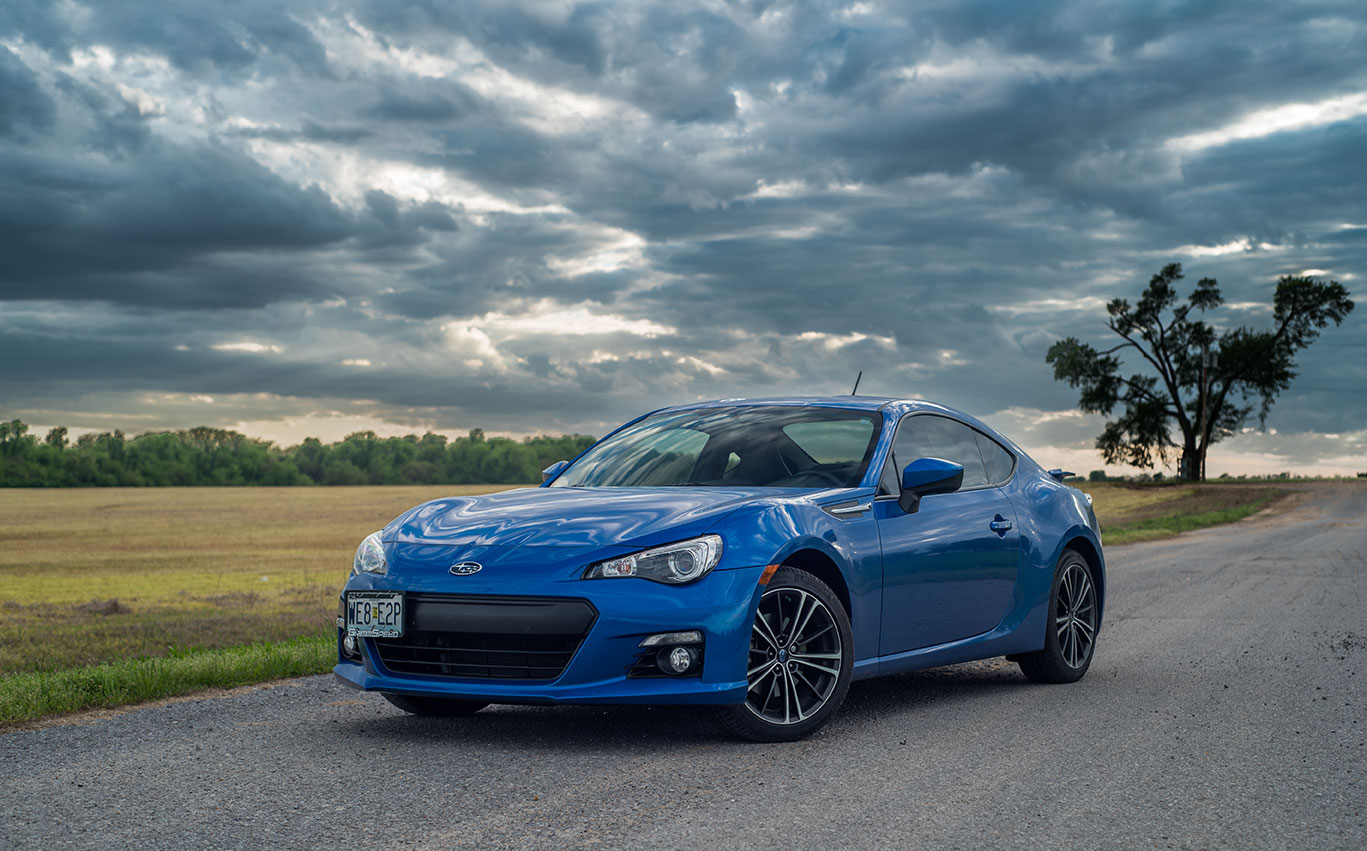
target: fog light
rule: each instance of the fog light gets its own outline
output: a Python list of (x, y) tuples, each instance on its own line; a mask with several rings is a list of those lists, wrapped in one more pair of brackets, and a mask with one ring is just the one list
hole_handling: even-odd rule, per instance
[(657, 657), (657, 664), (663, 672), (670, 674), (680, 675), (689, 671), (697, 661), (697, 653), (691, 647), (677, 646), (670, 649), (661, 650)]
[(345, 655), (351, 657), (355, 657), (360, 655), (359, 639), (352, 635), (348, 634), (342, 638), (342, 647)]

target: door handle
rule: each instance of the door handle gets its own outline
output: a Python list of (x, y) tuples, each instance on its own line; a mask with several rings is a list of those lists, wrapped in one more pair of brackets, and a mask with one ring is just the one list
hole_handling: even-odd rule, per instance
[(1013, 525), (1011, 521), (1004, 518), (1000, 515), (996, 515), (995, 519), (989, 524), (989, 528), (993, 531), (1003, 535), (1006, 532), (1012, 529)]

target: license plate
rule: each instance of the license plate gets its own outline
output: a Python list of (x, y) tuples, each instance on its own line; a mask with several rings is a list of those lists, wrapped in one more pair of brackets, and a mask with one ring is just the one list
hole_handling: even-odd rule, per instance
[(346, 616), (347, 634), (360, 637), (397, 637), (403, 635), (403, 594), (395, 592), (352, 592), (347, 595)]

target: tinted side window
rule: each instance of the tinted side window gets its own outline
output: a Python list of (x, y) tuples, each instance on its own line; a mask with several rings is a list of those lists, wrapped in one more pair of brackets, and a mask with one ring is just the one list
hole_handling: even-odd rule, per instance
[(956, 421), (933, 415), (915, 415), (902, 420), (892, 451), (899, 471), (919, 457), (936, 457), (956, 463), (964, 467), (963, 488), (981, 487), (989, 482), (974, 430)]
[(865, 454), (873, 433), (873, 423), (869, 417), (853, 420), (835, 420), (793, 423), (782, 427), (783, 433), (818, 464), (858, 464)]
[(974, 432), (985, 465), (988, 482), (994, 485), (1001, 484), (1007, 481), (1011, 475), (1015, 464), (1013, 456), (993, 440), (980, 432)]

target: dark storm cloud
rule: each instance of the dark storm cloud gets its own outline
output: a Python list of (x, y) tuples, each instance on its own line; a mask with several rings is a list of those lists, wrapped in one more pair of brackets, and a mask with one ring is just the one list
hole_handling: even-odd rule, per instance
[[(0, 392), (16, 406), (51, 410), (94, 393), (271, 394), (296, 414), (316, 405), (399, 421), (519, 429), (528, 409), (565, 428), (595, 429), (657, 402), (746, 393), (843, 392), (862, 368), (867, 391), (936, 397), (979, 413), (1068, 410), (1074, 393), (1053, 381), (1042, 354), (1061, 335), (1104, 341), (1101, 304), (1136, 291), (1167, 261), (1220, 280), (1229, 303), (1221, 322), (1266, 325), (1276, 276), (1317, 269), (1355, 289), (1366, 274), (1367, 22), (1359, 3), (920, 3), (548, 4), (494, 0), (449, 4), (306, 0), (209, 6), (189, 0), (151, 0), (144, 4), (12, 2), (0, 9), (0, 342), (7, 365)], [(1359, 357), (1367, 325), (1358, 316), (1301, 358), (1302, 377), (1273, 414), (1282, 431), (1351, 432), (1367, 415)], [(1057, 417), (1031, 427), (1032, 439), (1074, 444), (1091, 426)]]
[(482, 99), (454, 81), (404, 80), (384, 85), (380, 89), (373, 104), (360, 110), (363, 117), (384, 122), (444, 123), (488, 110)]
[(39, 88), (34, 74), (8, 49), (0, 47), (0, 137), (14, 136), (24, 132), (33, 133), (45, 131), (51, 126), (54, 114), (53, 101)]
[[(131, 168), (112, 163), (92, 168), (78, 178), (89, 191), (73, 189), (63, 161), (40, 153), (0, 159), (0, 180), (25, 189), (0, 197), (0, 273), (6, 298), (66, 298), (155, 303), (160, 300), (221, 306), (242, 300), (256, 304), (266, 295), (248, 282), (227, 291), (198, 279), (212, 265), (199, 261), (223, 252), (296, 250), (323, 246), (344, 239), (354, 227), (320, 190), (290, 184), (239, 152), (212, 144), (184, 148), (154, 143)], [(301, 281), (295, 293), (287, 280), (276, 280), (277, 297), (317, 295), (316, 283)]]

